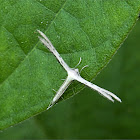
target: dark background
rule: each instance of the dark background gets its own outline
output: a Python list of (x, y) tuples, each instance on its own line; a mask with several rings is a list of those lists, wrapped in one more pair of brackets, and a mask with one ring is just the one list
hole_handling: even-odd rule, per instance
[(117, 95), (122, 99), (122, 103), (117, 102), (113, 103), (102, 97), (99, 94), (88, 88), (86, 88), (78, 94), (68, 100), (62, 102), (52, 108), (48, 111), (46, 111), (37, 116), (23, 122), (13, 127), (0, 132), (0, 139), (19, 139), (30, 138), (35, 139), (52, 138), (56, 139), (57, 138), (78, 138), (76, 139), (85, 138), (130, 138), (140, 138), (140, 19), (124, 43), (115, 55), (112, 60), (107, 66), (97, 77), (93, 82), (94, 83), (102, 87), (111, 91)]

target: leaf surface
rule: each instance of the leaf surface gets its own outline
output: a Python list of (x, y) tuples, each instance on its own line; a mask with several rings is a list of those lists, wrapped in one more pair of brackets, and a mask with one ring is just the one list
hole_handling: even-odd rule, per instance
[[(1, 11), (0, 18), (0, 89), (0, 130), (26, 119), (45, 110), (56, 93), (52, 89), (58, 90), (63, 82), (61, 79), (65, 79), (67, 75), (65, 71), (56, 60), (54, 56), (39, 42), (37, 36), (36, 29), (38, 29), (46, 33), (46, 34), (60, 54), (70, 67), (74, 67), (78, 62), (80, 57), (82, 57), (82, 62), (78, 68), (80, 69), (86, 65), (90, 66), (81, 72), (81, 76), (88, 80), (92, 80), (111, 59), (132, 28), (136, 21), (140, 8), (140, 1), (138, 0), (133, 1), (129, 0), (124, 1), (120, 0), (113, 0), (115, 1), (107, 0), (106, 1), (100, 0), (58, 0), (60, 1), (52, 0), (20, 0), (16, 1), (12, 0), (7, 1), (3, 0), (0, 0), (1, 3), (0, 7)], [(81, 84), (74, 82), (64, 94), (64, 98), (68, 98), (78, 92), (82, 88)]]

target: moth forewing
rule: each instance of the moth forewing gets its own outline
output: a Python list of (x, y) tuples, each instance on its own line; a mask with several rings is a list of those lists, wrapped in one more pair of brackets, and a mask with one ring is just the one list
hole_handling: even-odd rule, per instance
[(94, 90), (101, 94), (101, 95), (105, 97), (111, 101), (114, 102), (114, 99), (113, 101), (112, 97), (118, 101), (121, 102), (121, 99), (119, 98), (114, 94), (109, 91), (102, 88), (84, 79), (80, 76), (77, 78), (77, 82), (78, 81), (84, 84)]
[(69, 67), (65, 62), (57, 51), (49, 40), (45, 35), (45, 34), (38, 30), (37, 30), (40, 34), (40, 36), (41, 34), (43, 38), (39, 37), (40, 41), (49, 49), (60, 63), (67, 72), (70, 68)]

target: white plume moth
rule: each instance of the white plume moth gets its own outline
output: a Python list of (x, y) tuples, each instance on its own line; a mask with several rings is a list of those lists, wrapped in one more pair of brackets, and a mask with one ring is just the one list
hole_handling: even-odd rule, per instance
[(72, 81), (76, 80), (81, 83), (87, 86), (96, 91), (100, 94), (105, 97), (109, 100), (113, 102), (114, 102), (113, 98), (120, 102), (121, 102), (121, 99), (119, 98), (114, 94), (109, 91), (106, 90), (88, 81), (81, 77), (78, 69), (77, 68), (73, 69), (75, 68), (70, 68), (63, 59), (54, 47), (50, 41), (44, 33), (39, 30), (37, 30), (42, 37), (39, 37), (40, 41), (50, 50), (60, 63), (65, 70), (66, 70), (68, 75), (66, 79), (62, 85), (57, 92), (50, 104), (48, 108), (48, 109), (54, 105), (63, 94), (68, 87), (71, 83)]

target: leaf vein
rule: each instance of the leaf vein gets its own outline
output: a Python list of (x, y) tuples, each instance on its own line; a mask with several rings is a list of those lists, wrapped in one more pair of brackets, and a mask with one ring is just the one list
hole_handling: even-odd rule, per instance
[[(28, 58), (33, 51), (34, 51), (36, 47), (39, 42), (39, 40), (37, 43), (33, 48), (28, 54), (28, 55), (25, 56), (25, 57), (15, 69), (4, 81), (0, 84), (0, 88), (11, 76), (18, 68), (27, 58), (28, 60)], [(67, 1), (67, 0), (62, 4), (62, 7), (61, 5), (60, 9), (56, 15), (55, 15), (53, 19), (50, 23), (50, 24), (47, 29), (48, 31), (48, 29), (53, 22), (59, 14), (60, 12), (64, 7)]]

